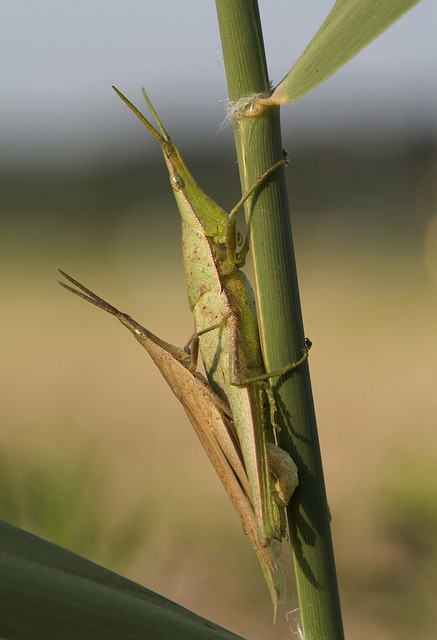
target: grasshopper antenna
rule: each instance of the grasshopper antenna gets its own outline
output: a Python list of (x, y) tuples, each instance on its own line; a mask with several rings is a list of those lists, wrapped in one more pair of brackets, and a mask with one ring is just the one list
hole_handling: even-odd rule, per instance
[(58, 282), (62, 287), (98, 307), (119, 318), (124, 314), (116, 308), (101, 298), (62, 270), (58, 268), (59, 273), (77, 288), (75, 288), (63, 282), (59, 281)]

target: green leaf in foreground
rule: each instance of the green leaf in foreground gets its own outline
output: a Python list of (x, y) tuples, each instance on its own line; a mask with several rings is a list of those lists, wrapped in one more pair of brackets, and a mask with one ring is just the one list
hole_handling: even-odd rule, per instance
[(325, 81), (393, 23), (416, 4), (420, 0), (337, 0), (332, 10), (308, 46), (286, 76), (279, 84), (269, 98), (259, 101), (264, 105), (279, 105), (296, 102), (308, 94)]
[(194, 640), (241, 640), (241, 638), (145, 588), (66, 550), (0, 520), (0, 638), (11, 640), (121, 640), (187, 639)]

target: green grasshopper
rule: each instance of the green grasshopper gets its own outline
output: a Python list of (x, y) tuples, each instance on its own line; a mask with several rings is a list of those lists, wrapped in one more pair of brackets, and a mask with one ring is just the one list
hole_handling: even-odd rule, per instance
[(258, 536), (255, 516), (250, 497), (250, 485), (242, 462), (240, 449), (229, 406), (214, 393), (207, 381), (196, 369), (195, 354), (192, 356), (182, 349), (163, 341), (138, 323), (128, 315), (121, 312), (60, 269), (59, 271), (74, 287), (60, 281), (61, 286), (103, 310), (115, 316), (147, 351), (183, 407), (223, 486), (239, 516), (245, 533), (249, 536), (256, 551), (269, 589), (275, 610), (277, 602), (283, 598), (284, 578), (284, 568), (280, 543), (274, 539), (266, 546), (261, 545)]
[[(236, 214), (245, 202), (285, 160), (282, 159), (265, 172), (228, 215), (225, 211), (200, 189), (185, 164), (177, 148), (170, 138), (145, 92), (144, 97), (158, 127), (159, 132), (119, 90), (113, 87), (120, 97), (161, 144), (172, 187), (182, 220), (183, 251), (189, 303), (194, 315), (196, 335), (200, 341), (200, 351), (210, 385), (218, 395), (229, 404), (242, 452), (245, 468), (250, 483), (251, 499), (255, 514), (260, 545), (268, 545), (272, 539), (281, 540), (286, 534), (284, 509), (298, 483), (296, 466), (287, 453), (276, 447), (275, 451), (280, 462), (280, 471), (273, 469), (272, 442), (274, 438), (274, 424), (272, 393), (266, 380), (293, 370), (307, 358), (308, 348), (304, 348), (302, 358), (279, 371), (266, 374), (260, 344), (253, 292), (247, 278), (241, 270), (248, 248), (248, 239), (241, 245), (236, 228)], [(277, 478), (275, 485), (271, 473)]]

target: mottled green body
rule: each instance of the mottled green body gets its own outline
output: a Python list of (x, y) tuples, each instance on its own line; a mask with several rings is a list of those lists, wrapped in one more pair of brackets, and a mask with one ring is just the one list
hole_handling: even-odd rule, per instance
[[(272, 444), (274, 438), (264, 382), (244, 383), (248, 379), (266, 377), (260, 344), (253, 292), (247, 278), (239, 268), (241, 262), (236, 248), (238, 244), (233, 211), (231, 217), (199, 188), (174, 144), (170, 139), (146, 95), (146, 101), (158, 125), (160, 132), (116, 89), (120, 96), (161, 144), (170, 179), (182, 220), (183, 251), (189, 303), (195, 319), (195, 332), (199, 335), (200, 351), (210, 385), (217, 395), (229, 404), (250, 486), (249, 498), (254, 509), (259, 545), (267, 548), (285, 535), (284, 507), (297, 485), (297, 469), (289, 455)], [(268, 574), (264, 571), (274, 604), (283, 596), (283, 585), (278, 582), (278, 574)], [(271, 471), (277, 474), (279, 468), (286, 478), (282, 488), (277, 489)], [(275, 463), (269, 466), (268, 457), (271, 453)], [(275, 545), (279, 557), (281, 548)]]
[[(243, 272), (236, 270), (219, 278), (218, 270), (211, 269), (211, 259), (206, 270), (204, 256), (214, 252), (207, 237), (193, 237), (199, 234), (183, 224), (184, 261), (188, 288), (189, 305), (194, 314), (196, 332), (204, 332), (200, 337), (200, 351), (209, 382), (218, 395), (229, 403), (241, 447), (247, 473), (251, 483), (251, 498), (258, 521), (258, 534), (263, 545), (273, 538), (281, 538), (284, 532), (278, 505), (275, 499), (266, 451), (266, 438), (273, 440), (273, 433), (269, 420), (269, 410), (265, 411), (264, 384), (235, 385), (247, 378), (265, 374), (260, 347), (254, 300), (250, 286)], [(215, 324), (220, 326), (209, 331)]]
[[(167, 136), (162, 145), (164, 157), (182, 220), (183, 253), (189, 304), (194, 315), (196, 333), (200, 333), (200, 351), (209, 382), (218, 395), (229, 403), (251, 488), (251, 498), (257, 519), (259, 540), (264, 545), (274, 538), (281, 539), (285, 534), (284, 519), (277, 501), (267, 459), (266, 438), (273, 440), (273, 429), (268, 419), (269, 415), (263, 408), (262, 386), (255, 383), (239, 386), (245, 379), (265, 375), (260, 345), (253, 292), (245, 274), (228, 261), (227, 244), (229, 215), (201, 190), (186, 166), (178, 150)], [(211, 330), (217, 324), (221, 326)]]

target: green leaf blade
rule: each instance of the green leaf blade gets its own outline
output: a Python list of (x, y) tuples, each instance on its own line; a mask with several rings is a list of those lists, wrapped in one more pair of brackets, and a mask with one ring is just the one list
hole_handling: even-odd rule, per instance
[(319, 86), (405, 13), (421, 0), (337, 0), (332, 10), (308, 46), (286, 76), (275, 89), (271, 97), (263, 104), (278, 105), (292, 103), (298, 101)]
[(86, 559), (0, 520), (0, 637), (10, 640), (78, 640), (145, 640), (162, 640), (242, 640), (242, 638), (204, 619), (163, 597)]

